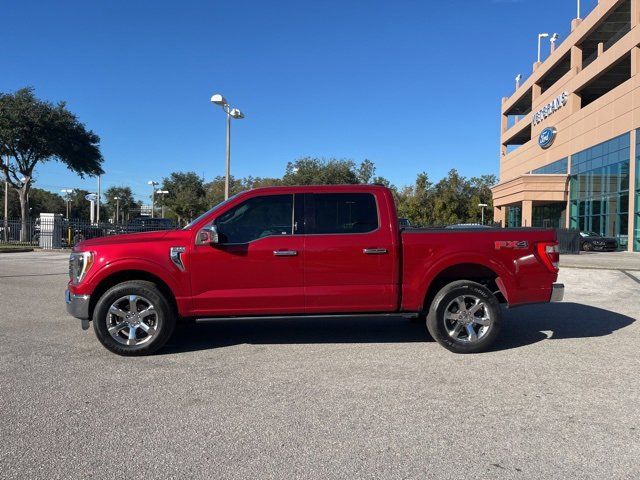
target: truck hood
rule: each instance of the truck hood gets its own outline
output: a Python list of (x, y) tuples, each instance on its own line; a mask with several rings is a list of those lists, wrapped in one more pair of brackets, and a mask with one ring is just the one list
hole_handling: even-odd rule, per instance
[(74, 249), (74, 251), (79, 251), (96, 246), (114, 244), (134, 243), (153, 242), (163, 239), (170, 231), (167, 230), (163, 231), (156, 231), (133, 233), (99, 237), (82, 241)]

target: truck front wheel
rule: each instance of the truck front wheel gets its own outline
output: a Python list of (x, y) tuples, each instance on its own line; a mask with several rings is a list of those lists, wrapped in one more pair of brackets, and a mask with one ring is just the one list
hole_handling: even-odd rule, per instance
[(130, 356), (151, 354), (163, 346), (171, 336), (175, 327), (176, 316), (171, 306), (165, 297), (155, 284), (145, 281), (128, 281), (113, 286), (102, 295), (96, 305), (93, 315), (93, 324), (96, 335), (100, 342), (109, 350), (120, 355)]
[(428, 331), (435, 340), (449, 350), (455, 353), (477, 353), (485, 351), (491, 347), (499, 333), (501, 325), (501, 312), (498, 300), (485, 286), (475, 282), (463, 280), (453, 282), (442, 288), (436, 295), (430, 307), (426, 322)]

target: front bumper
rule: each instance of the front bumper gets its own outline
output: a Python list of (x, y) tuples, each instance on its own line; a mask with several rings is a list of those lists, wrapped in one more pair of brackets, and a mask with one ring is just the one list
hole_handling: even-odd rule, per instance
[(552, 286), (552, 291), (550, 299), (550, 302), (559, 302), (563, 300), (564, 294), (564, 284), (558, 283), (554, 283)]
[(90, 295), (79, 295), (73, 294), (68, 290), (66, 290), (65, 295), (65, 299), (67, 307), (67, 312), (74, 317), (83, 320), (89, 320), (89, 313)]

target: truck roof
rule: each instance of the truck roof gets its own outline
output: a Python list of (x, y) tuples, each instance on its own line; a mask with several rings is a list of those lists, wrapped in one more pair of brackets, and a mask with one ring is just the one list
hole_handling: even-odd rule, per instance
[(388, 190), (388, 188), (383, 185), (367, 184), (333, 184), (329, 185), (304, 185), (259, 187), (248, 191), (254, 192), (275, 192), (277, 191), (287, 193), (310, 192), (320, 192), (359, 191), (365, 191), (369, 192), (379, 190)]

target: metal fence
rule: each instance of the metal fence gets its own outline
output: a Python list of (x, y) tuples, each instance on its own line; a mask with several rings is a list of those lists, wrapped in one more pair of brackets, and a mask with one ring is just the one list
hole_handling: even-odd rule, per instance
[(23, 231), (21, 219), (11, 219), (5, 220), (0, 217), (0, 244), (5, 244), (29, 246), (38, 246), (44, 248), (69, 248), (86, 239), (121, 234), (174, 229), (178, 227), (175, 222), (167, 219), (138, 218), (126, 223), (119, 224), (109, 223), (94, 223), (81, 219), (65, 219), (58, 215), (44, 215), (27, 221), (26, 230)]

